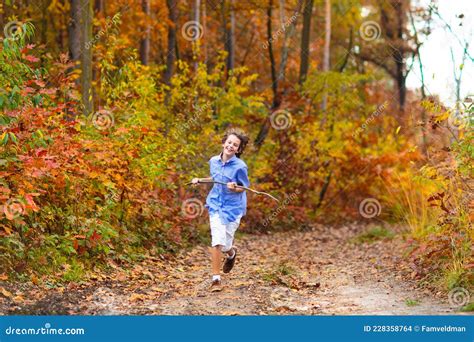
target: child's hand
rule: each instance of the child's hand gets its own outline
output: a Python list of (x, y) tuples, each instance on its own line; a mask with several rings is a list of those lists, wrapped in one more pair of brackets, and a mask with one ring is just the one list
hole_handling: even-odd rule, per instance
[(237, 185), (235, 182), (229, 182), (227, 183), (227, 187), (230, 191), (234, 191), (235, 192), (237, 188), (236, 189)]
[(200, 179), (198, 178), (193, 178), (191, 182), (193, 186), (196, 186), (199, 182)]

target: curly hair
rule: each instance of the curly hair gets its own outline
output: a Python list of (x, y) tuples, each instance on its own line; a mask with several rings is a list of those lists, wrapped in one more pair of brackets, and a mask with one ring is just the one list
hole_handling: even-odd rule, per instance
[(230, 129), (225, 132), (225, 133), (222, 139), (222, 143), (226, 143), (225, 142), (231, 134), (235, 136), (240, 140), (240, 144), (237, 152), (235, 155), (239, 158), (245, 149), (249, 141), (249, 137), (241, 130), (237, 129)]

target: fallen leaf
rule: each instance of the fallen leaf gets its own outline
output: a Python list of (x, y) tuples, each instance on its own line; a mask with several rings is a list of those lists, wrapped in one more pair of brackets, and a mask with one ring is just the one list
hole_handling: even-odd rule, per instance
[(0, 288), (0, 293), (7, 298), (8, 298), (12, 297), (12, 293), (5, 289), (1, 287)]

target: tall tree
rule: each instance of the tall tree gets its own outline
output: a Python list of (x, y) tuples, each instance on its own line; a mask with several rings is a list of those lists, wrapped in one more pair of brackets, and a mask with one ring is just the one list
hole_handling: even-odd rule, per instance
[[(409, 16), (410, 14), (410, 20), (412, 27), (412, 31), (414, 32), (414, 36), (416, 47), (416, 52), (419, 66), (421, 86), (421, 94), (422, 100), (426, 100), (426, 96), (424, 70), (420, 49), (422, 44), (419, 40), (417, 27), (416, 27), (413, 13), (410, 11)], [(421, 115), (421, 122), (422, 144), (422, 150), (425, 155), (427, 154), (427, 145), (426, 122), (427, 121), (426, 114), (426, 110), (423, 105)]]
[[(200, 15), (201, 1), (199, 0), (195, 0), (194, 15), (194, 19), (195, 23), (199, 26), (201, 25), (200, 20)], [(198, 60), (195, 55), (194, 69), (197, 71), (199, 62), (198, 61)], [(197, 48), (199, 48), (199, 42), (196, 43), (198, 43), (196, 47)], [(204, 33), (203, 34), (204, 36)]]
[(386, 1), (377, 1), (380, 19), (381, 32), (377, 32), (377, 39), (379, 34), (381, 39), (370, 40), (360, 51), (358, 57), (364, 60), (372, 63), (384, 69), (393, 79), (397, 86), (399, 110), (403, 113), (406, 100), (406, 80), (413, 64), (407, 66), (407, 59), (411, 56), (414, 61), (416, 54), (416, 49), (413, 35), (408, 29), (408, 13), (410, 12), (411, 0), (388, 0)]
[[(285, 32), (284, 38), (282, 43), (281, 52), (280, 66), (277, 79), (282, 81), (285, 77), (290, 47), (288, 42), (293, 36), (296, 30), (297, 20), (300, 14), (303, 0), (298, 0), (296, 10), (295, 10), (288, 28)], [(284, 12), (285, 0), (280, 0), (280, 15), (281, 23), (282, 27), (287, 26), (287, 20)]]
[(268, 50), (270, 62), (271, 76), (273, 96), (273, 100), (272, 109), (277, 107), (278, 105), (277, 101), (278, 97), (278, 84), (276, 72), (276, 63), (274, 55), (273, 47), (272, 18), (273, 0), (269, 0), (267, 11), (267, 34)]
[[(323, 71), (327, 73), (330, 69), (330, 51), (331, 29), (331, 0), (325, 0), (325, 40), (323, 54)], [(325, 93), (323, 99), (322, 105), (323, 115), (326, 116), (325, 112), (327, 105), (327, 93)]]
[(311, 27), (312, 12), (314, 0), (304, 0), (303, 15), (303, 23), (301, 40), (300, 63), (299, 83), (302, 84), (306, 78), (308, 72), (309, 66), (309, 50)]
[(226, 63), (227, 71), (233, 70), (235, 66), (235, 15), (234, 0), (226, 1), (228, 0), (223, 0), (221, 5), (222, 15), (223, 34), (224, 44), (224, 48), (227, 53), (227, 59)]
[(92, 41), (92, 28), (93, 8), (92, 0), (81, 0), (80, 6), (80, 14), (81, 18), (80, 22), (81, 26), (81, 34), (82, 38), (81, 43), (81, 84), (82, 100), (84, 107), (85, 115), (90, 115), (93, 111), (93, 103), (92, 80), (92, 48), (89, 43)]
[(101, 13), (105, 15), (105, 0), (95, 0), (95, 3), (94, 8), (96, 13)]
[(288, 40), (293, 36), (302, 5), (304, 0), (298, 0), (296, 9), (291, 19), (291, 23), (288, 25), (286, 17), (284, 13), (284, 0), (280, 0), (280, 17), (281, 27), (290, 26), (285, 31), (285, 33), (281, 49), (281, 57), (278, 74), (276, 71), (276, 61), (274, 56), (273, 39), (272, 14), (273, 4), (273, 0), (269, 0), (267, 11), (267, 38), (270, 63), (272, 85), (273, 97), (269, 115), (265, 120), (262, 125), (255, 141), (255, 146), (260, 149), (271, 127), (270, 116), (273, 112), (276, 109), (280, 106), (282, 99), (279, 89), (279, 84), (285, 77), (286, 68), (289, 54), (289, 47)]
[(167, 55), (166, 62), (165, 83), (169, 84), (172, 76), (174, 72), (174, 66), (177, 56), (177, 39), (176, 35), (177, 19), (177, 0), (166, 0), (167, 5), (168, 9), (168, 16), (170, 23), (168, 27), (168, 34)]
[(68, 28), (69, 44), (69, 48), (70, 58), (74, 61), (78, 61), (80, 57), (81, 51), (81, 25), (80, 27), (81, 13), (80, 9), (82, 0), (71, 0), (70, 7), (71, 5), (70, 19)]
[(149, 21), (150, 13), (150, 0), (142, 0), (141, 6), (145, 17), (145, 30), (144, 35), (141, 40), (140, 43), (140, 59), (143, 65), (148, 65), (149, 61), (150, 43), (150, 34), (151, 30)]
[[(202, 5), (203, 9), (202, 18), (203, 32), (203, 36), (206, 37), (207, 33), (207, 8), (206, 1), (204, 1)], [(204, 62), (208, 65), (208, 58), (207, 43), (207, 39), (203, 39), (204, 60)]]

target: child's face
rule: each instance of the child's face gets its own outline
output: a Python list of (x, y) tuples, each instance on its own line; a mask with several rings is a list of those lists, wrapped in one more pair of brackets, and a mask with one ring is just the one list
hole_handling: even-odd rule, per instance
[(223, 146), (223, 153), (228, 157), (230, 158), (234, 156), (238, 151), (240, 144), (240, 139), (236, 136), (232, 134), (230, 135), (229, 135), (227, 139), (222, 146)]

